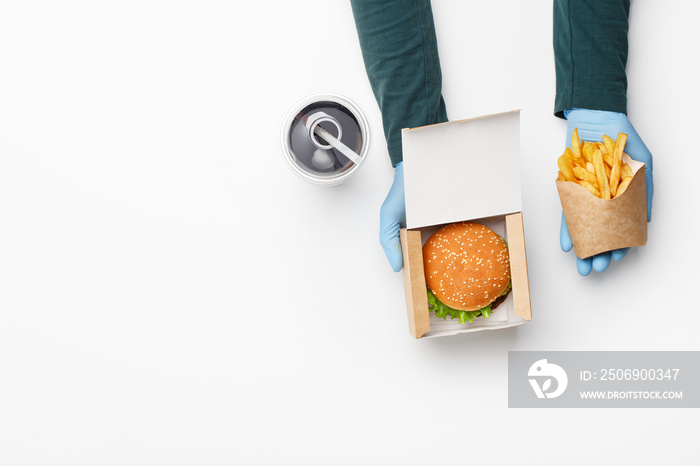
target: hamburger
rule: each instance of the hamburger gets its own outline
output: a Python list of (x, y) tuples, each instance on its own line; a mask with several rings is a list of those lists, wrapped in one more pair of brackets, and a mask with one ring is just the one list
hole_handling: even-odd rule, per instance
[(459, 323), (473, 322), (475, 318), (482, 316), (487, 319), (496, 307), (504, 301), (511, 290), (510, 263), (507, 242), (491, 229), (481, 224), (470, 222), (460, 222), (444, 226), (431, 235), (423, 247), (423, 257), (428, 296), (429, 309), (444, 320), (448, 315), (453, 319), (459, 319)]

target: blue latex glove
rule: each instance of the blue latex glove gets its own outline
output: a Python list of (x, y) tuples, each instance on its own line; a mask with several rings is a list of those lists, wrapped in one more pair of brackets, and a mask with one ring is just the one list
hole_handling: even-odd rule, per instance
[(392, 268), (396, 272), (400, 271), (403, 266), (403, 260), (399, 235), (400, 229), (405, 226), (406, 222), (404, 181), (403, 168), (403, 161), (396, 165), (393, 183), (386, 198), (381, 207), (380, 212), (380, 242)]
[[(574, 129), (578, 128), (578, 135), (581, 140), (592, 141), (601, 141), (604, 134), (616, 139), (618, 133), (622, 132), (628, 135), (624, 151), (633, 159), (645, 163), (647, 203), (647, 220), (651, 221), (651, 214), (653, 191), (653, 180), (652, 176), (653, 166), (652, 155), (630, 122), (625, 114), (605, 111), (574, 108), (564, 112), (567, 122), (567, 134), (566, 145), (571, 149), (571, 139)], [(606, 271), (612, 260), (621, 260), (630, 249), (626, 248), (599, 254), (587, 259), (577, 258), (577, 268), (580, 275), (587, 276), (593, 270), (600, 272)], [(568, 253), (572, 248), (572, 243), (564, 215), (562, 214), (560, 234), (560, 243), (563, 251)]]

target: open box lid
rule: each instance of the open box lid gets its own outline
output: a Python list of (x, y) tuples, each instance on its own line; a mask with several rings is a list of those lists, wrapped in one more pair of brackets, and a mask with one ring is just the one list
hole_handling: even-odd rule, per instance
[(520, 160), (520, 112), (517, 110), (498, 114), (402, 130), (406, 211), (406, 224), (409, 229), (518, 212), (522, 211)]

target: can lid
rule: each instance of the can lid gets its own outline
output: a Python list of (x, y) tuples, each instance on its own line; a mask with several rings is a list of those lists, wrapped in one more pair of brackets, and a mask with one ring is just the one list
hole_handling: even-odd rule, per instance
[[(282, 123), (281, 133), (283, 154), (290, 167), (300, 176), (310, 182), (329, 185), (342, 183), (357, 171), (368, 151), (369, 143), (369, 129), (365, 117), (353, 103), (343, 96), (333, 93), (316, 93), (299, 100), (287, 113)], [(318, 133), (328, 134), (359, 156), (360, 163), (355, 162), (338, 149), (337, 145), (323, 139)]]

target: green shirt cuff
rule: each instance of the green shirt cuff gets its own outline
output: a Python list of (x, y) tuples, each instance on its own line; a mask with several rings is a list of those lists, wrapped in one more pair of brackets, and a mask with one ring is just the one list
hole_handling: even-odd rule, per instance
[(597, 90), (580, 90), (574, 91), (570, 89), (565, 89), (556, 93), (555, 104), (555, 116), (564, 119), (563, 110), (575, 108), (583, 108), (593, 110), (601, 110), (627, 114), (627, 99), (625, 91), (616, 92)]

